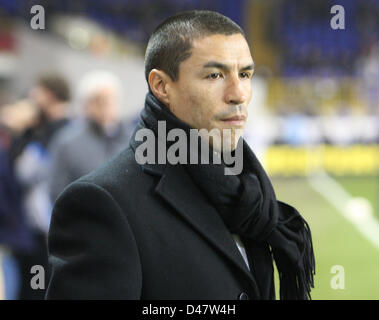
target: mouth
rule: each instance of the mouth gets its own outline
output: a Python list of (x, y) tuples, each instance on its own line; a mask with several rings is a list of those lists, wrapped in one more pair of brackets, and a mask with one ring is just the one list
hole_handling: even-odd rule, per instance
[(235, 126), (243, 126), (245, 124), (246, 118), (244, 115), (235, 115), (224, 119), (221, 119), (221, 121), (227, 124)]

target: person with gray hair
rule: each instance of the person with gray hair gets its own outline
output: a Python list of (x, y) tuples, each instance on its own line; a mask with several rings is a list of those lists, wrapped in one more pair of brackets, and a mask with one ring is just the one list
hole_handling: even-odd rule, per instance
[(121, 89), (121, 85), (119, 80), (113, 73), (103, 70), (97, 70), (88, 73), (81, 79), (78, 89), (78, 99), (84, 121), (70, 125), (57, 136), (51, 147), (52, 160), (50, 169), (49, 182), (49, 188), (51, 199), (54, 201), (67, 185), (71, 182), (95, 169), (101, 165), (112, 156), (116, 154), (126, 146), (130, 137), (130, 133), (129, 124), (121, 119), (120, 97)]

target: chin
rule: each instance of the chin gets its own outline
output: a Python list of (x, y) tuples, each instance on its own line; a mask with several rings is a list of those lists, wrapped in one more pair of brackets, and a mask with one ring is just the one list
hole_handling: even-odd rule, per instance
[(230, 129), (231, 134), (228, 133), (228, 130), (223, 136), (223, 143), (229, 152), (230, 151), (235, 150), (237, 146), (239, 141), (241, 138), (243, 133), (243, 129), (241, 128), (234, 128)]
[(243, 132), (243, 128), (227, 127), (229, 128), (221, 127), (213, 127), (211, 130), (205, 129), (205, 131), (200, 130), (199, 132), (201, 136), (207, 140), (215, 151), (222, 152), (230, 152), (236, 149), (239, 141), (242, 136)]

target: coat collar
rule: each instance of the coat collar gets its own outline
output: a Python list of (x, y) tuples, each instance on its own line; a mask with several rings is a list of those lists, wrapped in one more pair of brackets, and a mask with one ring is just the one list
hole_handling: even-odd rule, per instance
[[(256, 294), (259, 298), (259, 290), (252, 274), (248, 269), (243, 259), (231, 234), (224, 224), (216, 210), (196, 186), (182, 165), (172, 165), (168, 163), (166, 164), (147, 164), (141, 165), (142, 172), (161, 178), (154, 191), (173, 207), (178, 215), (183, 219), (208, 242), (231, 262), (245, 275)], [(141, 142), (135, 140), (136, 131), (145, 127), (142, 121), (137, 125), (130, 141), (130, 145), (134, 152)]]

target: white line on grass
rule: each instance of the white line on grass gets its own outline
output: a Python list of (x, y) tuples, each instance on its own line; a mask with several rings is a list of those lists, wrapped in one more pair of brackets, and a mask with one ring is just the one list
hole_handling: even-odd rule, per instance
[(379, 250), (379, 222), (374, 215), (372, 206), (366, 198), (354, 198), (336, 181), (332, 177), (328, 176), (324, 171), (315, 175), (308, 176), (308, 181), (311, 187), (321, 195), (336, 208), (338, 212), (354, 225), (359, 232)]

